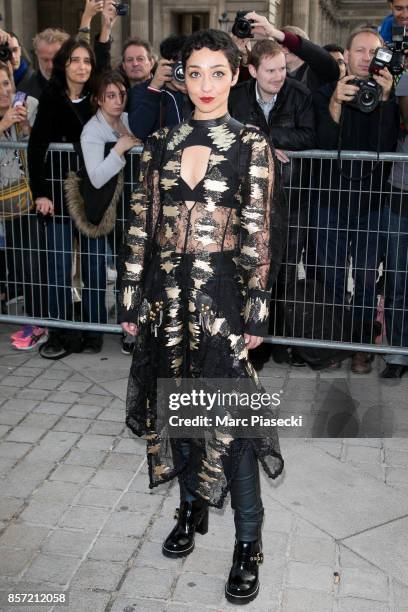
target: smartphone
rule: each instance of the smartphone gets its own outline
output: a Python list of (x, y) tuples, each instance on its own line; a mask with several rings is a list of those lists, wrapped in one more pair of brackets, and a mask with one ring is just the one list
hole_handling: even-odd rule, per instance
[(14, 98), (12, 106), (14, 107), (23, 106), (25, 103), (27, 99), (27, 94), (23, 92), (19, 91), (17, 91), (14, 97)]
[(129, 13), (129, 4), (127, 3), (121, 3), (118, 2), (114, 3), (116, 11), (116, 14), (119, 16), (127, 16)]

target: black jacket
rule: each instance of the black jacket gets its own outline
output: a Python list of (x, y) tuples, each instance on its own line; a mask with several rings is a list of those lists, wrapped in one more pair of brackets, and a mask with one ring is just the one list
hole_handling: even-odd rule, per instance
[(129, 95), (128, 109), (129, 117), (129, 123), (131, 130), (136, 137), (144, 141), (153, 133), (162, 127), (173, 127), (189, 117), (193, 109), (188, 97), (179, 91), (173, 91), (163, 88), (160, 92), (149, 89), (151, 79), (131, 88)]
[[(393, 92), (388, 101), (380, 104), (372, 113), (364, 113), (346, 104), (342, 108), (342, 127), (332, 119), (329, 110), (329, 103), (337, 83), (331, 83), (313, 94), (317, 125), (317, 139), (319, 148), (327, 150), (338, 150), (340, 136), (342, 150), (356, 151), (391, 152), (395, 151), (399, 127), (399, 112)], [(386, 181), (388, 174), (387, 164), (381, 164), (363, 181), (350, 181), (340, 175), (336, 161), (326, 160), (321, 163), (321, 170), (315, 169), (314, 175), (319, 177), (320, 206), (331, 206), (340, 205), (346, 214), (350, 205), (351, 216), (368, 213), (369, 209), (377, 210), (382, 200), (381, 192), (388, 189)], [(357, 178), (363, 177), (373, 169), (373, 162), (349, 161), (342, 161), (343, 174)]]
[[(277, 95), (276, 101), (267, 121), (256, 99), (255, 78), (239, 84), (231, 90), (229, 101), (229, 110), (231, 115), (242, 123), (258, 126), (268, 138), (274, 148), (294, 151), (311, 149), (316, 146), (315, 131), (315, 123), (312, 96), (305, 86), (291, 78), (287, 77), (283, 86)], [(282, 165), (282, 174), (281, 179), (283, 187), (291, 183), (293, 188), (300, 181), (300, 165), (299, 160), (294, 160), (291, 164)]]
[(329, 83), (336, 81), (340, 78), (340, 72), (338, 64), (328, 51), (306, 39), (298, 36), (300, 43), (295, 53), (298, 57), (304, 61), (305, 63), (292, 73), (289, 73), (291, 77), (302, 83), (312, 92)]
[(305, 86), (288, 77), (278, 94), (276, 101), (267, 121), (256, 99), (256, 81), (253, 79), (240, 83), (231, 90), (229, 101), (229, 110), (231, 115), (242, 123), (256, 125), (268, 136), (275, 148), (287, 150), (304, 150), (313, 148), (315, 144), (315, 123), (312, 96)]
[(19, 87), (19, 90), (24, 92), (29, 95), (39, 100), (41, 95), (45, 90), (49, 82), (42, 74), (40, 70), (36, 70), (38, 71), (33, 72), (29, 78)]
[(94, 115), (88, 95), (81, 102), (73, 104), (65, 94), (56, 90), (50, 86), (40, 97), (37, 115), (30, 136), (28, 148), (28, 165), (30, 180), (30, 185), (34, 199), (40, 197), (46, 197), (54, 202), (55, 215), (68, 214), (64, 204), (63, 186), (62, 182), (69, 169), (77, 170), (77, 157), (75, 153), (46, 153), (50, 143), (79, 143), (83, 125)]

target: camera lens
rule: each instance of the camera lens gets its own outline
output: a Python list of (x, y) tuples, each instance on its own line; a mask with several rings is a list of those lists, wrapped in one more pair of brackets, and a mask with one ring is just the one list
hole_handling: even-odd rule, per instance
[(236, 37), (241, 38), (248, 38), (252, 37), (251, 22), (244, 18), (238, 18), (234, 23), (232, 30), (232, 32)]
[(172, 73), (175, 80), (180, 83), (184, 83), (185, 81), (185, 77), (183, 65), (181, 61), (177, 61), (173, 66)]

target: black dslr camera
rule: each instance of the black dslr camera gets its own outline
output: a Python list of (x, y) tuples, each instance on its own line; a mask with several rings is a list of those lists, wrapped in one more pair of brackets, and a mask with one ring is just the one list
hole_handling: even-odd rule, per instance
[(115, 2), (114, 4), (113, 2), (116, 12), (117, 16), (127, 16), (129, 13), (129, 4), (127, 3), (123, 3)]
[(172, 64), (172, 73), (173, 79), (179, 83), (185, 83), (185, 75), (183, 66), (182, 61), (179, 60)]
[(232, 27), (232, 33), (238, 38), (253, 38), (251, 24), (254, 23), (254, 20), (249, 20), (245, 18), (245, 15), (252, 11), (248, 10), (237, 11), (236, 17), (234, 23)]
[(370, 78), (367, 80), (355, 78), (347, 82), (347, 84), (354, 85), (360, 88), (353, 99), (347, 103), (350, 106), (356, 108), (362, 112), (369, 113), (375, 110), (379, 104), (382, 91), (381, 86), (374, 80)]
[(13, 61), (12, 60), (12, 53), (8, 44), (9, 43), (3, 43), (5, 44), (0, 44), (0, 61), (5, 63)]

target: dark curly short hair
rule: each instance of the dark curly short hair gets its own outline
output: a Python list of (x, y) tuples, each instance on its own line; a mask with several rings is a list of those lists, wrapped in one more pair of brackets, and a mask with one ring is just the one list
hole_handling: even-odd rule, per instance
[(159, 51), (161, 57), (167, 60), (171, 61), (175, 61), (179, 60), (183, 46), (189, 37), (182, 35), (171, 35), (163, 40), (160, 45)]
[(241, 57), (239, 49), (228, 34), (220, 30), (212, 29), (208, 29), (195, 32), (187, 38), (182, 50), (182, 62), (185, 70), (187, 61), (191, 55), (195, 50), (199, 50), (203, 48), (207, 48), (213, 51), (222, 51), (228, 61), (232, 72), (236, 73), (239, 67)]

